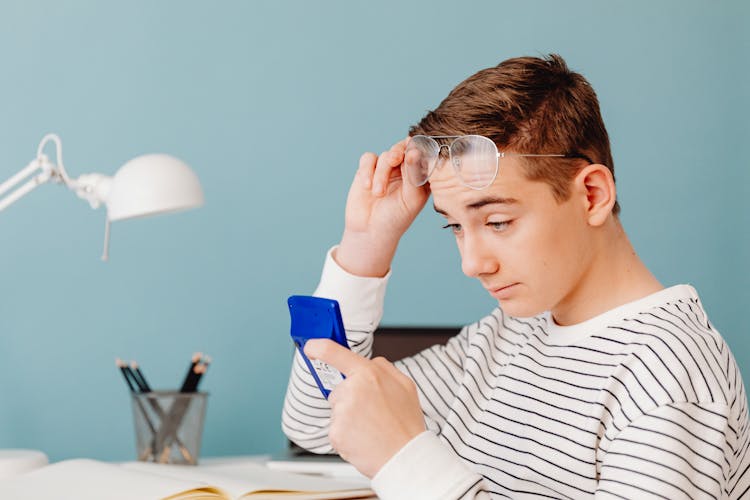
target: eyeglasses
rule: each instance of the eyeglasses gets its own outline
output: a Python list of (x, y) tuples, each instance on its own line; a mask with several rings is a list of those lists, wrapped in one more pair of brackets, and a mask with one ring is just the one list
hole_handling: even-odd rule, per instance
[[(448, 136), (436, 136), (414, 135), (409, 141), (405, 152), (404, 169), (409, 182), (418, 187), (426, 183), (436, 168), (442, 148), (447, 147), (450, 161), (458, 178), (462, 184), (472, 189), (479, 190), (486, 188), (494, 182), (498, 172), (500, 158), (509, 157), (544, 157), (579, 158), (594, 163), (585, 156), (580, 154), (527, 154), (499, 152), (494, 142), (489, 138), (478, 135)], [(454, 139), (449, 143), (445, 143), (448, 139)], [(441, 140), (442, 144), (437, 141)]]

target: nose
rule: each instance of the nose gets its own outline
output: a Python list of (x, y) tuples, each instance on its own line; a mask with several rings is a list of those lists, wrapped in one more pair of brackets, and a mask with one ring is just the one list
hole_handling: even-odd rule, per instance
[(465, 234), (460, 249), (462, 260), (462, 270), (464, 274), (470, 277), (479, 278), (480, 276), (493, 274), (498, 272), (500, 267), (499, 260), (493, 250), (492, 246), (488, 245), (480, 236)]

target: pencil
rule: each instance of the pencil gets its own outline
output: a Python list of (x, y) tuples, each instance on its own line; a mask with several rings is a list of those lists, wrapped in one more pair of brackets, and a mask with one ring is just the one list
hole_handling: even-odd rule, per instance
[[(164, 437), (158, 441), (158, 445), (162, 450), (160, 454), (159, 461), (163, 463), (167, 462), (169, 457), (171, 442), (177, 438), (177, 433), (188, 410), (190, 403), (190, 399), (184, 399), (176, 403), (172, 408), (167, 418), (170, 426), (162, 429)], [(192, 369), (186, 378), (180, 392), (185, 393), (195, 393), (202, 377), (205, 373), (212, 360), (209, 356), (205, 356), (203, 362), (200, 362), (200, 356), (193, 366), (192, 364)], [(197, 360), (195, 354), (193, 360)]]
[(203, 355), (200, 351), (193, 354), (189, 368), (185, 376), (181, 387), (179, 392), (191, 392), (187, 390), (193, 384), (194, 373), (195, 369)]
[(198, 380), (200, 371), (202, 370), (200, 362), (193, 367), (187, 379), (180, 392), (190, 393), (195, 392), (196, 380)]
[(180, 392), (196, 392), (202, 376), (206, 371), (212, 359), (208, 356), (205, 356), (202, 362), (198, 363), (193, 369), (191, 376), (187, 382), (186, 386), (183, 386), (184, 390)]
[(124, 378), (132, 394), (133, 393), (137, 392), (133, 384), (128, 373), (127, 366), (124, 361), (117, 357), (115, 361), (117, 367), (120, 368)]
[[(184, 419), (190, 405), (191, 399), (181, 398), (174, 403), (163, 422), (159, 435), (156, 441), (157, 445), (157, 451), (161, 450), (158, 460), (161, 463), (167, 463), (169, 458), (172, 442), (177, 439), (177, 433)], [(196, 362), (194, 366), (190, 371), (186, 378), (180, 391), (182, 393), (191, 393), (195, 392), (196, 382), (204, 368), (203, 364)], [(195, 463), (193, 460), (187, 460), (191, 463)]]
[(196, 367), (194, 380), (189, 392), (196, 392), (202, 376), (206, 370), (206, 365), (202, 363)]
[(131, 361), (131, 368), (136, 376), (136, 380), (140, 380), (139, 386), (140, 386), (143, 392), (151, 392), (151, 389), (138, 365), (137, 361)]
[[(145, 460), (152, 455), (155, 448), (155, 439), (156, 429), (154, 425), (151, 421), (146, 410), (140, 398), (136, 397), (134, 399), (141, 413), (152, 436), (151, 443), (143, 452), (139, 458), (139, 460)], [(115, 362), (117, 367), (119, 367), (132, 394), (136, 395), (138, 392), (135, 387), (133, 381), (137, 381), (125, 362), (119, 358), (116, 358)]]
[(205, 374), (208, 368), (211, 361), (211, 357), (206, 357), (201, 365), (197, 366), (200, 368), (195, 378), (194, 385), (191, 392), (197, 392), (199, 385), (203, 375)]

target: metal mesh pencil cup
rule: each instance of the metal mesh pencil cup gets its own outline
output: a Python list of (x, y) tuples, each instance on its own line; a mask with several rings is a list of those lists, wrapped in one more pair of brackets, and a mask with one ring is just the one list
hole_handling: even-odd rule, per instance
[(135, 428), (137, 460), (161, 463), (197, 465), (205, 417), (208, 392), (151, 391), (151, 392), (131, 394)]

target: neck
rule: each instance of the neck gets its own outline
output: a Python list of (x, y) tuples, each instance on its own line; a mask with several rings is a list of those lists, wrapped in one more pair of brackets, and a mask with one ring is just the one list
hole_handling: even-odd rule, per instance
[(617, 218), (612, 217), (605, 225), (597, 229), (597, 233), (594, 237), (594, 250), (592, 259), (586, 271), (577, 284), (560, 303), (552, 309), (552, 315), (556, 323), (563, 326), (580, 323), (621, 305), (637, 300), (664, 288), (640, 260)]

